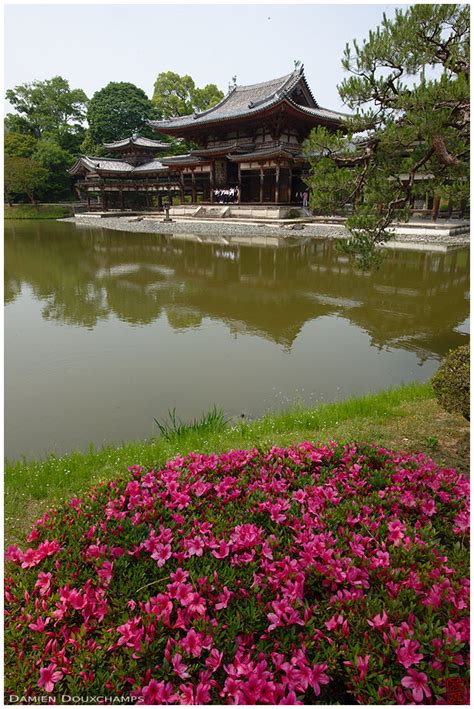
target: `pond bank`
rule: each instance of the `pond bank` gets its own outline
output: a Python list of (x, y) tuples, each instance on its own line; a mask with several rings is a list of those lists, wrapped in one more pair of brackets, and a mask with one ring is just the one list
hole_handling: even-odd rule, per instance
[(97, 482), (127, 475), (127, 467), (136, 463), (148, 468), (161, 465), (171, 457), (191, 451), (218, 452), (238, 448), (269, 448), (273, 445), (287, 446), (305, 440), (324, 443), (334, 439), (340, 442), (365, 441), (410, 452), (422, 451), (428, 454), (439, 464), (467, 471), (469, 464), (469, 425), (463, 418), (445, 413), (434, 400), (431, 388), (428, 384), (411, 384), (333, 404), (324, 404), (316, 408), (294, 408), (288, 411), (270, 414), (254, 421), (244, 421), (212, 430), (212, 425), (184, 430), (181, 435), (129, 443), (121, 446), (109, 446), (98, 451), (92, 448), (86, 453), (75, 452), (64, 456), (53, 456), (44, 461), (23, 461), (5, 464), (5, 544), (22, 541), (35, 519), (42, 515), (47, 509), (81, 493)]
[[(206, 220), (174, 218), (172, 222), (165, 223), (162, 216), (154, 215), (140, 217), (132, 216), (115, 216), (102, 218), (95, 216), (78, 215), (65, 221), (73, 222), (78, 226), (93, 226), (101, 228), (138, 233), (156, 233), (191, 239), (230, 238), (233, 243), (250, 243), (259, 238), (270, 239), (280, 242), (284, 242), (305, 239), (346, 239), (351, 235), (341, 223), (302, 222), (298, 220), (293, 223), (286, 221), (273, 223), (265, 222), (259, 223), (225, 219)], [(469, 232), (459, 233), (458, 225), (451, 229), (447, 224), (437, 224), (435, 228), (431, 223), (402, 225), (396, 228), (394, 239), (390, 242), (391, 248), (401, 244), (400, 248), (407, 248), (407, 244), (422, 245), (427, 249), (431, 245), (436, 249), (440, 247), (444, 250), (469, 245)]]

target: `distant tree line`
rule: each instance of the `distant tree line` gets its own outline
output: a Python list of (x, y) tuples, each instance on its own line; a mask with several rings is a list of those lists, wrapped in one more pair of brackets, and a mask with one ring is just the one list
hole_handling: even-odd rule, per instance
[(224, 96), (214, 83), (199, 89), (192, 78), (169, 71), (158, 75), (151, 100), (143, 90), (129, 82), (112, 82), (98, 91), (89, 99), (83, 90), (71, 88), (67, 80), (59, 76), (46, 80), (22, 84), (6, 91), (6, 97), (15, 112), (6, 114), (4, 125), (5, 178), (4, 183), (5, 198), (10, 204), (15, 201), (45, 201), (70, 200), (73, 196), (73, 180), (67, 172), (80, 154), (99, 156), (108, 155), (102, 144), (124, 138), (137, 131), (146, 136), (158, 138), (170, 143), (169, 155), (189, 151), (189, 145), (155, 135), (147, 125), (146, 121), (185, 115), (210, 108)]

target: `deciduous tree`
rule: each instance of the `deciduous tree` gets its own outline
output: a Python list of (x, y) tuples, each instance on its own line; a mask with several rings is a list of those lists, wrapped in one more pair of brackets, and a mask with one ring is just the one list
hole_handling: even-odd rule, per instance
[(26, 196), (30, 199), (31, 203), (35, 205), (35, 196), (38, 190), (44, 185), (48, 175), (47, 170), (30, 158), (6, 156), (4, 166), (4, 189), (9, 205), (13, 195)]
[(384, 15), (380, 26), (360, 45), (355, 41), (346, 47), (342, 65), (350, 75), (339, 87), (340, 96), (353, 114), (345, 123), (346, 133), (332, 134), (324, 128), (315, 129), (306, 143), (306, 152), (313, 166), (309, 182), (312, 189), (312, 207), (328, 213), (348, 203), (353, 203), (354, 211), (347, 224), (352, 236), (346, 248), (367, 264), (374, 257), (376, 245), (390, 238), (389, 228), (393, 221), (408, 218), (410, 203), (417, 194), (447, 195), (459, 199), (467, 196), (469, 171), (469, 57), (470, 21), (468, 5), (438, 5), (418, 4), (397, 12), (392, 20)]
[(105, 142), (112, 142), (126, 137), (135, 132), (142, 132), (146, 125), (146, 121), (155, 117), (156, 113), (152, 104), (143, 90), (131, 83), (125, 82), (110, 82), (107, 86), (95, 93), (88, 106), (87, 117), (89, 124), (89, 134), (88, 139), (94, 144), (100, 145)]
[(223, 98), (223, 94), (215, 84), (209, 84), (201, 89), (197, 87), (191, 76), (187, 75), (181, 76), (173, 71), (167, 71), (159, 74), (155, 82), (152, 101), (157, 111), (159, 118), (167, 119), (178, 116), (188, 115), (196, 111), (204, 111), (211, 107)]
[(65, 132), (74, 133), (81, 130), (86, 116), (86, 109), (88, 101), (86, 94), (80, 89), (71, 89), (67, 80), (60, 76), (56, 76), (51, 79), (22, 84), (6, 91), (6, 98), (15, 110), (15, 114), (7, 114), (5, 124), (7, 128), (16, 132), (29, 133), (39, 139), (44, 133), (59, 134)]
[(5, 133), (4, 140), (4, 149), (5, 155), (16, 157), (31, 157), (36, 149), (38, 141), (33, 135), (29, 134), (14, 132), (9, 131)]

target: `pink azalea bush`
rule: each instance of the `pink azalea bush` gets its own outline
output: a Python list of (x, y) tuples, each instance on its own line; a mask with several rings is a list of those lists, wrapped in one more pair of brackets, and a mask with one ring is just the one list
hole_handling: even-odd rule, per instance
[(146, 471), (135, 465), (126, 480), (101, 485), (38, 521), (28, 539), (30, 548), (9, 547), (6, 590), (6, 691), (32, 700), (45, 695), (60, 703), (62, 695), (128, 697), (138, 704), (446, 703), (446, 677), (467, 678), (468, 608), (468, 481), (453, 469), (441, 469), (423, 455), (407, 455), (367, 446), (317, 446), (305, 443), (288, 449), (238, 450), (219, 455), (192, 454), (169, 461), (163, 469)]

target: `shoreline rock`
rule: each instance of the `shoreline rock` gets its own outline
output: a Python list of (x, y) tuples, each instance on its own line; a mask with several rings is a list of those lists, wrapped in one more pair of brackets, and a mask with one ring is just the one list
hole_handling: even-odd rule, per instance
[[(160, 217), (154, 218), (144, 217), (139, 220), (124, 216), (101, 219), (94, 217), (75, 217), (58, 220), (84, 226), (140, 233), (153, 233), (167, 235), (201, 235), (221, 237), (250, 237), (254, 236), (258, 239), (264, 236), (283, 240), (288, 239), (293, 241), (298, 238), (331, 239), (344, 239), (350, 236), (344, 225), (332, 224), (311, 223), (292, 225), (284, 225), (284, 229), (278, 224), (252, 224), (224, 222), (213, 223), (208, 221), (204, 222), (176, 221), (165, 223)], [(469, 246), (469, 233), (449, 235), (444, 233), (421, 234), (414, 229), (413, 233), (395, 234), (391, 242), (401, 242), (414, 244), (453, 247)], [(298, 235), (293, 232), (300, 231)], [(444, 225), (440, 225), (442, 231)]]

